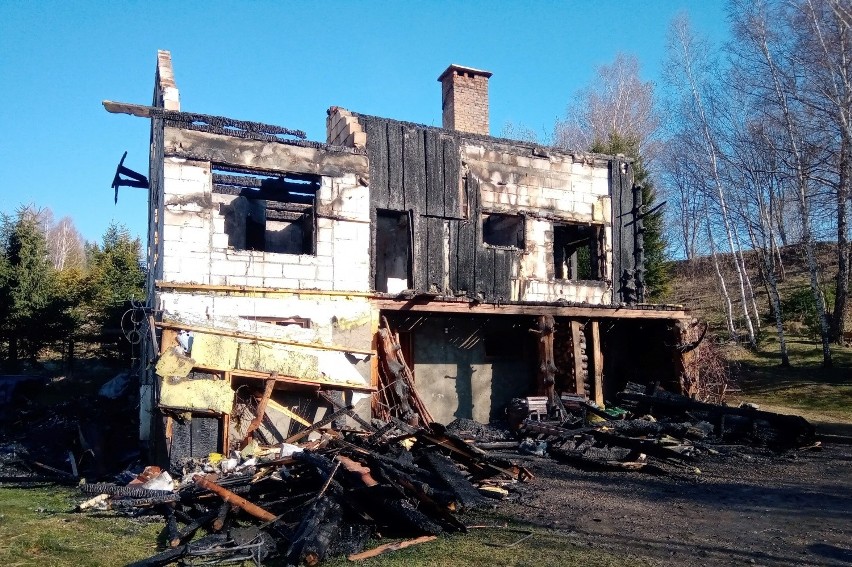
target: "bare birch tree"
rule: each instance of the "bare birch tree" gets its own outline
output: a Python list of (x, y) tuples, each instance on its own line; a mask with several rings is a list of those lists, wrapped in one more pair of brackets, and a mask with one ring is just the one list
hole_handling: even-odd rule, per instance
[(633, 55), (618, 53), (612, 64), (600, 66), (591, 85), (580, 91), (566, 111), (566, 119), (557, 123), (554, 135), (554, 145), (572, 149), (585, 149), (607, 141), (614, 134), (637, 144), (637, 153), (642, 156), (647, 164), (651, 164), (658, 155), (659, 143), (656, 135), (660, 126), (659, 114), (656, 108), (653, 83), (641, 80), (638, 59)]
[(726, 193), (720, 168), (720, 157), (716, 137), (713, 133), (705, 94), (707, 86), (698, 65), (706, 64), (706, 44), (694, 36), (686, 14), (680, 14), (673, 22), (670, 29), (668, 46), (670, 61), (667, 75), (683, 92), (690, 101), (689, 105), (682, 105), (687, 109), (698, 128), (700, 138), (703, 142), (702, 150), (709, 166), (708, 171), (717, 199), (718, 211), (732, 257), (737, 277), (743, 315), (750, 345), (756, 347), (757, 339), (749, 308), (749, 299), (746, 293), (748, 277), (742, 256), (739, 252), (730, 219)]
[(738, 63), (744, 67), (741, 77), (748, 76), (755, 80), (751, 86), (779, 116), (779, 124), (785, 136), (785, 149), (795, 181), (796, 197), (802, 225), (801, 241), (805, 253), (815, 307), (819, 316), (823, 355), (823, 366), (828, 367), (832, 366), (829, 321), (824, 295), (820, 283), (820, 273), (815, 254), (811, 213), (812, 181), (811, 177), (813, 164), (806, 130), (802, 126), (802, 117), (795, 106), (797, 101), (797, 91), (799, 83), (795, 68), (791, 63), (791, 51), (783, 45), (785, 38), (776, 33), (782, 29), (777, 20), (781, 11), (770, 12), (770, 7), (765, 1), (733, 3), (734, 13), (738, 14), (734, 21), (734, 53), (738, 58)]
[(50, 258), (54, 268), (59, 271), (69, 268), (82, 268), (85, 262), (85, 257), (83, 240), (70, 217), (66, 216), (50, 226), (47, 231), (47, 241)]

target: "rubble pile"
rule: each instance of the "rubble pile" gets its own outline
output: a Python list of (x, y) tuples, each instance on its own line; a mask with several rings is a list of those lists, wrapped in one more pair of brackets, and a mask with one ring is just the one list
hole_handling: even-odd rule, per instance
[[(163, 515), (168, 549), (133, 565), (142, 566), (164, 565), (177, 561), (260, 561), (278, 555), (291, 565), (316, 565), (329, 556), (344, 555), (357, 559), (400, 547), (399, 543), (363, 552), (371, 538), (406, 538), (402, 545), (427, 541), (435, 536), (467, 531), (456, 513), (488, 505), (502, 493), (500, 486), (533, 478), (527, 470), (480, 451), (435, 423), (430, 429), (414, 428), (394, 419), (386, 423), (377, 420), (364, 432), (325, 430), (319, 440), (264, 449), (254, 444), (230, 457), (213, 454), (173, 483), (168, 472), (151, 468), (124, 487), (118, 483), (82, 484), (81, 491), (91, 498), (80, 505), (80, 511), (109, 509)], [(207, 535), (193, 539), (199, 531), (207, 531)]]
[[(741, 407), (704, 403), (657, 388), (629, 383), (618, 396), (620, 407), (604, 411), (588, 401), (570, 397), (563, 399), (568, 419), (551, 421), (532, 411), (526, 416), (516, 413), (511, 417), (522, 440), (515, 443), (519, 452), (550, 457), (584, 469), (607, 470), (644, 470), (656, 473), (666, 473), (662, 465), (672, 465), (682, 469), (685, 463), (693, 462), (705, 455), (717, 453), (721, 445), (737, 443), (779, 451), (813, 445), (816, 441), (815, 428), (803, 417), (762, 411), (752, 404)], [(505, 449), (512, 446), (506, 443), (493, 443), (489, 436), (477, 440), (477, 446), (484, 449)], [(535, 403), (515, 400), (511, 408), (529, 407)], [(697, 468), (687, 465), (687, 469), (700, 472)]]

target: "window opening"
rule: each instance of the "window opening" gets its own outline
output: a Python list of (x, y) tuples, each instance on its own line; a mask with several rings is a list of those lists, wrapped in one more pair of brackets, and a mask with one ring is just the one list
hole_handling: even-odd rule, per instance
[(219, 213), (225, 217), (225, 232), (228, 236), (228, 245), (237, 250), (255, 250), (275, 253), (312, 255), (316, 253), (316, 208), (317, 194), (320, 184), (320, 176), (290, 173), (268, 173), (231, 168), (213, 168), (213, 192), (219, 205)]
[(411, 283), (411, 230), (408, 212), (377, 210), (375, 242), (375, 291), (390, 293), (398, 293), (414, 287)]
[(554, 268), (554, 275), (555, 279), (576, 280), (601, 280), (601, 263), (599, 249), (601, 227), (592, 225), (554, 224), (553, 230)]
[(508, 247), (524, 249), (524, 217), (517, 215), (511, 215), (492, 213), (492, 214), (482, 214), (482, 230), (483, 242), (487, 245)]

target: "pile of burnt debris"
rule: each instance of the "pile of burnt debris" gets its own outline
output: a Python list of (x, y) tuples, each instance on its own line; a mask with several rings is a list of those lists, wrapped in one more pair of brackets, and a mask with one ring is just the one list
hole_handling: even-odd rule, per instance
[[(354, 561), (468, 529), (460, 512), (487, 507), (521, 489), (517, 483), (533, 480), (533, 474), (517, 462), (535, 463), (531, 455), (546, 456), (582, 468), (667, 473), (674, 470), (700, 473), (694, 463), (726, 444), (753, 445), (779, 450), (815, 444), (815, 430), (804, 418), (761, 411), (754, 407), (733, 407), (703, 403), (657, 389), (630, 384), (618, 397), (619, 407), (602, 410), (581, 396), (563, 396), (557, 412), (545, 397), (517, 398), (508, 409), (505, 428), (460, 419), (445, 427), (435, 423), (417, 428), (391, 415), (386, 421), (360, 419), (361, 431), (334, 429), (327, 420), (305, 429), (303, 435), (289, 443), (265, 447), (247, 438), (241, 451), (226, 455), (217, 454), (184, 463), (182, 470), (162, 471), (152, 466), (117, 483), (82, 484), (80, 488), (89, 499), (79, 505), (80, 511), (109, 509), (130, 514), (160, 514), (164, 517), (167, 549), (134, 565), (142, 566), (206, 562), (252, 561), (258, 564), (270, 557), (280, 557), (287, 565), (315, 565), (328, 557), (346, 555)], [(388, 538), (395, 542), (378, 545), (375, 541)], [(338, 410), (352, 417), (352, 408)]]
[[(489, 456), (437, 424), (417, 429), (393, 418), (388, 422), (364, 423), (365, 431), (323, 430), (320, 440), (264, 448), (253, 442), (229, 456), (215, 454), (194, 463), (186, 463), (187, 470), (176, 482), (168, 472), (150, 467), (127, 485), (116, 483), (82, 484), (81, 490), (92, 498), (80, 504), (80, 511), (105, 509), (163, 514), (168, 549), (133, 565), (144, 566), (164, 565), (177, 561), (262, 561), (271, 556), (283, 557), (287, 564), (316, 565), (326, 557), (345, 554), (353, 561), (467, 529), (456, 513), (485, 506), (508, 493), (503, 486), (533, 478), (527, 470), (501, 458)], [(364, 551), (371, 538), (407, 538)], [(195, 535), (200, 529), (209, 532), (201, 538)]]

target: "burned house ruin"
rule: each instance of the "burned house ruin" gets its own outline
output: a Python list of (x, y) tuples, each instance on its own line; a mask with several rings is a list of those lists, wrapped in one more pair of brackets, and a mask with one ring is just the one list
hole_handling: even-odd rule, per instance
[[(222, 452), (254, 430), (270, 443), (284, 441), (309, 425), (342, 415), (338, 408), (352, 405), (360, 418), (394, 415), (395, 376), (404, 368), (430, 416), (443, 424), (460, 417), (486, 422), (501, 415), (512, 398), (564, 392), (603, 404), (626, 383), (655, 381), (688, 394), (696, 379), (695, 352), (677, 346), (688, 343), (694, 328), (682, 307), (644, 304), (641, 188), (634, 186), (631, 160), (622, 157), (573, 152), (488, 135), (488, 72), (451, 64), (441, 76), (443, 129), (367, 115), (337, 107), (328, 109), (326, 142), (307, 141), (301, 132), (280, 127), (182, 111), (169, 52), (158, 52), (153, 105), (104, 102), (107, 110), (151, 119), (148, 230), (148, 304), (157, 332), (149, 335), (141, 387), (141, 439), (161, 458)], [(253, 423), (254, 406), (265, 403), (263, 423)], [(393, 352), (383, 350), (383, 336)]]

